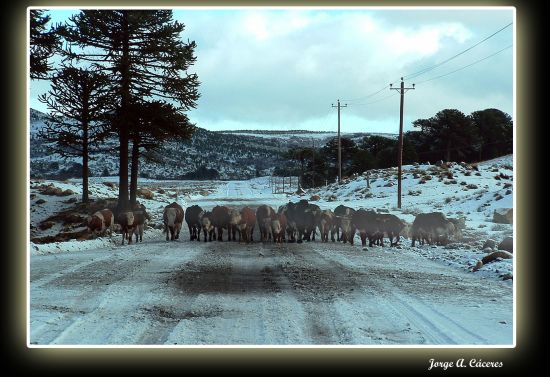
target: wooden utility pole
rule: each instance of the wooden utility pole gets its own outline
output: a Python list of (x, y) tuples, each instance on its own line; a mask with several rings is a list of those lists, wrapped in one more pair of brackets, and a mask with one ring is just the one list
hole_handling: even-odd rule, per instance
[(390, 90), (398, 90), (400, 93), (400, 123), (398, 145), (398, 204), (398, 208), (401, 208), (401, 199), (402, 187), (401, 183), (402, 179), (402, 160), (403, 138), (403, 117), (404, 95), (405, 91), (410, 89), (414, 89), (415, 84), (409, 88), (405, 88), (403, 79), (401, 76), (401, 81), (400, 88), (393, 88), (391, 83), (390, 86)]
[(340, 109), (343, 107), (347, 107), (347, 103), (346, 105), (342, 105), (340, 104), (340, 100), (338, 98), (337, 102), (337, 106), (334, 106), (334, 104), (331, 104), (332, 108), (337, 107), (338, 111), (338, 138), (337, 136), (338, 144), (338, 183), (341, 183), (342, 174), (341, 173), (342, 168), (341, 159), (341, 147), (340, 126)]
[(312, 139), (312, 187), (315, 187), (315, 141), (316, 140)]

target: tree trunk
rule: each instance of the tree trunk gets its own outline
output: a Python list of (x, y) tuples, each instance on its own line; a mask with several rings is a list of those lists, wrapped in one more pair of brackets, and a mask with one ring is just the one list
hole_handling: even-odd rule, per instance
[(83, 133), (82, 156), (82, 166), (83, 164), (82, 173), (82, 202), (86, 204), (89, 200), (89, 184), (88, 173), (89, 159), (88, 142), (89, 144), (88, 137), (88, 124), (84, 122), (83, 127)]
[(117, 208), (117, 212), (127, 209), (129, 204), (128, 193), (128, 152), (129, 132), (128, 107), (130, 103), (129, 58), (129, 41), (128, 18), (128, 11), (123, 11), (122, 39), (122, 44), (121, 75), (122, 81), (120, 118), (118, 123), (119, 131), (119, 194)]
[(298, 189), (302, 188), (303, 179), (304, 173), (304, 160), (300, 160), (301, 167), (301, 171), (299, 180)]
[(446, 154), (446, 162), (450, 162), (451, 160), (451, 142), (450, 139), (447, 143)]
[(140, 143), (138, 135), (135, 135), (132, 142), (131, 168), (130, 187), (130, 205), (133, 206), (136, 202), (137, 191), (138, 175), (139, 151), (139, 145)]

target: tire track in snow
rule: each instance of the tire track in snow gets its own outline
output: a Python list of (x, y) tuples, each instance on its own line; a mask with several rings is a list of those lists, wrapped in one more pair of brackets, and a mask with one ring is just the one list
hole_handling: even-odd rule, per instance
[(305, 242), (301, 244), (289, 244), (292, 258), (286, 261), (283, 270), (287, 278), (291, 283), (293, 288), (292, 293), (301, 304), (306, 315), (306, 337), (303, 344), (345, 344), (351, 341), (350, 331), (346, 327), (346, 320), (340, 317), (335, 307), (335, 303), (337, 299), (346, 295), (357, 288), (356, 283), (349, 270), (339, 263), (323, 258), (315, 249), (316, 242)]
[[(38, 331), (32, 331), (31, 338), (35, 343), (68, 344), (79, 344), (83, 341), (87, 344), (103, 344), (116, 343), (117, 333), (129, 323), (135, 327), (134, 332), (140, 329), (133, 317), (136, 307), (136, 298), (142, 298), (145, 294), (142, 287), (149, 285), (152, 290), (156, 288), (154, 274), (155, 270), (151, 271), (148, 282), (141, 278), (137, 283), (134, 279), (136, 275), (143, 276), (145, 270), (150, 270), (155, 263), (151, 264), (151, 260), (160, 257), (164, 268), (171, 267), (166, 265), (168, 254), (177, 252), (178, 245), (173, 243), (151, 249), (149, 243), (147, 248), (143, 248), (144, 244), (127, 246), (124, 253), (114, 254), (112, 258), (126, 256), (111, 262), (105, 259), (102, 266), (98, 266), (100, 275), (93, 275), (90, 269), (83, 275), (83, 279), (106, 279), (107, 283), (96, 285), (90, 290), (86, 285), (86, 281), (81, 281), (80, 285), (85, 287), (74, 301), (77, 308), (79, 303), (83, 303), (87, 308), (84, 312), (72, 310), (63, 315), (57, 326), (49, 328), (47, 334), (42, 334)], [(62, 280), (60, 285), (65, 287), (78, 286), (78, 281)], [(109, 264), (110, 271), (114, 274), (105, 274), (105, 268)], [(176, 257), (173, 264), (181, 264), (181, 259)], [(73, 279), (78, 279), (78, 274), (74, 274)], [(55, 284), (55, 279), (50, 284)]]
[[(380, 297), (375, 302), (378, 307), (387, 314), (387, 318), (395, 322), (395, 328), (403, 328), (410, 332), (416, 332), (420, 337), (421, 343), (442, 344), (488, 344), (488, 339), (468, 329), (463, 317), (452, 318), (436, 308), (434, 302), (428, 302), (413, 291), (419, 288), (417, 280), (427, 281), (438, 277), (437, 283), (441, 290), (454, 286), (457, 280), (463, 280), (464, 276), (454, 276), (462, 273), (447, 270), (447, 275), (437, 274), (428, 265), (426, 271), (414, 271), (415, 279), (410, 285), (405, 278), (409, 278), (408, 273), (399, 263), (399, 254), (389, 251), (374, 249), (373, 253), (369, 247), (368, 251), (361, 251), (362, 254), (348, 255), (350, 254), (321, 253), (326, 257), (339, 261), (343, 261), (356, 271), (363, 270), (375, 285), (373, 291)], [(389, 257), (398, 257), (390, 270), (381, 263)], [(447, 292), (436, 291), (430, 294), (440, 294), (444, 301)], [(371, 261), (370, 265), (358, 261), (362, 259), (367, 259)], [(375, 314), (371, 307), (366, 309), (370, 316)], [(419, 291), (425, 294), (427, 290), (425, 286)], [(473, 297), (478, 296), (476, 292), (470, 292)], [(462, 293), (467, 292), (460, 286), (458, 290), (462, 289)], [(400, 324), (405, 317), (406, 322)], [(381, 323), (377, 327), (384, 327)], [(362, 288), (368, 285), (363, 283)]]
[[(37, 280), (32, 281), (32, 262), (31, 266), (31, 282), (30, 286), (31, 308), (30, 320), (31, 324), (31, 343), (50, 343), (63, 331), (84, 315), (91, 311), (98, 304), (97, 291), (91, 284), (87, 284), (83, 290), (70, 289), (72, 284), (68, 283), (72, 277), (87, 277), (90, 271), (101, 271), (106, 266), (114, 266), (119, 264), (120, 257), (129, 255), (127, 250), (111, 254), (108, 249), (106, 255), (99, 258), (96, 250), (90, 256), (90, 252), (63, 255), (63, 259), (88, 257), (93, 255), (92, 259), (75, 265)], [(45, 290), (55, 292), (52, 299), (51, 294), (45, 295), (40, 293)], [(41, 256), (35, 260), (48, 261)], [(56, 315), (54, 319), (50, 318), (53, 311)], [(109, 274), (102, 274), (104, 279)], [(115, 277), (109, 276), (110, 281)]]
[(31, 263), (30, 276), (30, 282), (32, 288), (39, 288), (50, 283), (55, 280), (61, 278), (63, 275), (73, 273), (92, 264), (95, 264), (114, 257), (114, 254), (107, 254), (103, 256), (99, 256), (94, 253), (93, 257), (89, 260), (82, 262), (65, 269), (52, 274), (46, 274), (43, 278), (33, 279), (33, 274), (36, 274)]

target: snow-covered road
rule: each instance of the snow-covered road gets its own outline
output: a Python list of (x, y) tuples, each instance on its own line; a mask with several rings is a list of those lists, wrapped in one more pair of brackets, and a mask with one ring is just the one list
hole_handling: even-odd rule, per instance
[(241, 345), (314, 344), (343, 345), (450, 344), (511, 345), (513, 340), (513, 297), (510, 283), (458, 270), (442, 263), (426, 259), (408, 250), (385, 247), (363, 250), (357, 246), (318, 242), (279, 245), (256, 243), (245, 245), (234, 242), (190, 242), (185, 231), (179, 241), (165, 242), (161, 236), (137, 245), (44, 255), (31, 255), (30, 260), (30, 344), (135, 344), (202, 345), (235, 344)]

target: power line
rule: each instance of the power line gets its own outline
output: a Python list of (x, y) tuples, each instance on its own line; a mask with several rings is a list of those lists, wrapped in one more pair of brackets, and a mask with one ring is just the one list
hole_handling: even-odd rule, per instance
[[(365, 103), (357, 104), (353, 104), (350, 106), (363, 106), (372, 104), (383, 101), (389, 98), (393, 97), (398, 94), (397, 93), (393, 93), (389, 95), (381, 98), (374, 101), (369, 102)], [(387, 85), (386, 87), (383, 89), (387, 89)]]
[(377, 94), (387, 89), (387, 85), (384, 86), (384, 87), (377, 91), (372, 93), (365, 96), (359, 97), (352, 99), (344, 99), (341, 101), (347, 101), (347, 102), (359, 100), (366, 99), (376, 95)]
[[(510, 45), (496, 52), (474, 62), (452, 71), (445, 74), (428, 79), (420, 82), (415, 85), (420, 84), (441, 78), (469, 67), (479, 63), (492, 57), (514, 46)], [(373, 101), (364, 103), (354, 104), (351, 106), (361, 106), (370, 105), (379, 102), (381, 102), (396, 95), (397, 93), (392, 94), (384, 97)], [(381, 92), (380, 90), (364, 98), (370, 97)], [(383, 90), (388, 88), (384, 87)]]
[(470, 47), (451, 57), (437, 64), (432, 66), (404, 76), (405, 79), (410, 79), (419, 76), (436, 68), (446, 63), (467, 52), (471, 50), (482, 43), (486, 41), (507, 28), (514, 23), (511, 22), (497, 31)]
[[(467, 52), (479, 45), (511, 26), (514, 22), (511, 22), (479, 42), (462, 51), (447, 59), (437, 64), (430, 67), (425, 68), (416, 72), (403, 76), (404, 79), (409, 79), (417, 77), (434, 69), (446, 63)], [(350, 99), (343, 99), (343, 101), (351, 102), (361, 100), (367, 99), (377, 95), (387, 89), (387, 85), (378, 90), (367, 95)], [(356, 104), (356, 106), (360, 106), (369, 104), (377, 102), (389, 98), (389, 96), (376, 101), (371, 102), (362, 104)], [(396, 80), (390, 84), (395, 84), (400, 81)]]
[(429, 79), (417, 83), (417, 85), (420, 84), (430, 81), (438, 79), (449, 75), (462, 70), (469, 67), (481, 62), (494, 56), (512, 47), (512, 45), (510, 45), (494, 53), (476, 61), (467, 65), (447, 73), (439, 76), (433, 77)]

